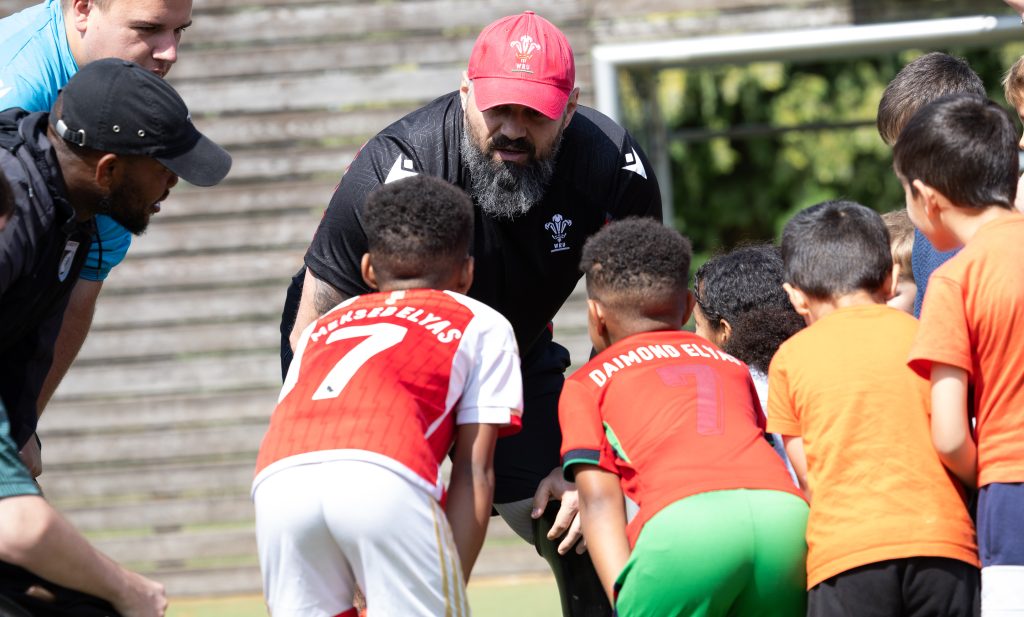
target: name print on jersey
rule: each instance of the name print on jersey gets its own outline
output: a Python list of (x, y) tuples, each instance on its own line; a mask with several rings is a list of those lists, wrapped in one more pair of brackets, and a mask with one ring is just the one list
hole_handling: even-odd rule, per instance
[(686, 343), (678, 346), (666, 344), (659, 344), (641, 345), (611, 358), (603, 363), (602, 367), (591, 371), (588, 376), (599, 387), (603, 387), (614, 372), (655, 359), (680, 358), (684, 352), (689, 357), (698, 357), (733, 363), (742, 366), (742, 362), (734, 357), (711, 346)]
[(462, 331), (452, 326), (451, 322), (426, 310), (411, 306), (406, 306), (400, 309), (395, 306), (377, 306), (371, 309), (362, 308), (348, 311), (323, 325), (310, 335), (310, 341), (315, 343), (322, 337), (327, 336), (339, 328), (361, 320), (382, 317), (393, 317), (405, 320), (421, 326), (435, 335), (440, 343), (449, 344), (462, 338)]

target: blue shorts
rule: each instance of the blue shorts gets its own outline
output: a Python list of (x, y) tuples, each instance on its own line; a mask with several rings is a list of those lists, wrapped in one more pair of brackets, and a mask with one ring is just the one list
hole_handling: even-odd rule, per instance
[(1024, 528), (1024, 483), (994, 483), (982, 487), (979, 492), (977, 525), (979, 553), (982, 564), (982, 617), (1004, 617), (1024, 615)]

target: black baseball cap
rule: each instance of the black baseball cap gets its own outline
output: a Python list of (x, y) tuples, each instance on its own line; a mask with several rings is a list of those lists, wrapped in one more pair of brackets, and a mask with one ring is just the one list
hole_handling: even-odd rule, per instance
[(231, 167), (231, 156), (222, 148), (199, 132), (193, 124), (187, 107), (174, 88), (157, 75), (130, 61), (109, 58), (91, 62), (74, 75), (61, 92), (59, 114), (56, 103), (49, 119), (56, 132), (66, 141), (98, 151), (117, 154), (146, 156), (155, 159), (184, 180), (196, 186), (212, 186), (224, 179)]

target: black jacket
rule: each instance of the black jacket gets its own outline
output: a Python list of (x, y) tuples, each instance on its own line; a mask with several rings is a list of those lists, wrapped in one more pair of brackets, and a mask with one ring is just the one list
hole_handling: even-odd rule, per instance
[(0, 235), (0, 399), (8, 409), (12, 438), (21, 449), (36, 429), (38, 396), (52, 362), (54, 345), (69, 296), (87, 255), (94, 227), (92, 221), (76, 222), (57, 158), (46, 135), (47, 113), (30, 113), (18, 109), (0, 111), (0, 170), (11, 186), (15, 203), (13, 215)]

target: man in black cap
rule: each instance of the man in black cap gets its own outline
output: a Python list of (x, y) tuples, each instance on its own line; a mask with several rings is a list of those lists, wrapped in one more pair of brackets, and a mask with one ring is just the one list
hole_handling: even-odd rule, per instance
[[(64, 88), (50, 112), (29, 113), (17, 108), (0, 112), (0, 170), (12, 189), (14, 212), (0, 231), (0, 410), (6, 407), (13, 444), (20, 450), (36, 430), (38, 393), (48, 371), (64, 308), (89, 249), (95, 214), (106, 214), (136, 235), (144, 232), (152, 215), (180, 177), (197, 186), (211, 186), (223, 180), (231, 166), (230, 155), (199, 132), (193, 125), (187, 108), (175, 90), (155, 74), (127, 60), (107, 59), (87, 64)], [(0, 533), (0, 555), (33, 572), (0, 563), (0, 595), (28, 607), (32, 615), (93, 614), (70, 606), (89, 605), (89, 599), (73, 590), (102, 596), (126, 615), (162, 615), (165, 602), (160, 585), (120, 568), (93, 549), (66, 524), (54, 533), (41, 533), (39, 544), (8, 552), (4, 543), (26, 526), (37, 527), (48, 519), (37, 519), (23, 509), (45, 509), (45, 502), (22, 481), (6, 487), (0, 473), (0, 528), (12, 533)], [(144, 607), (124, 604), (118, 593), (132, 586), (148, 590), (153, 601)], [(81, 560), (64, 559), (72, 548)], [(95, 614), (112, 614), (108, 604)], [(43, 547), (53, 560), (37, 555)]]
[(125, 60), (108, 59), (87, 64), (65, 87), (50, 113), (27, 113), (17, 108), (0, 112), (0, 167), (14, 190), (16, 212), (0, 236), (0, 395), (10, 413), (12, 437), (20, 449), (35, 430), (37, 394), (49, 366), (53, 342), (69, 292), (88, 250), (94, 215), (108, 215), (135, 234), (144, 232), (151, 216), (180, 177), (197, 186), (212, 186), (224, 178), (231, 166), (231, 156), (195, 129), (185, 104), (171, 86), (151, 72)]

